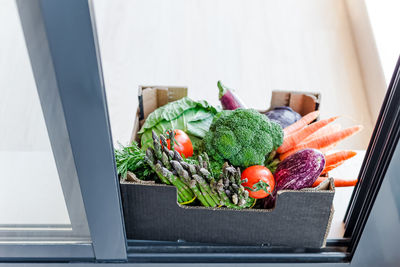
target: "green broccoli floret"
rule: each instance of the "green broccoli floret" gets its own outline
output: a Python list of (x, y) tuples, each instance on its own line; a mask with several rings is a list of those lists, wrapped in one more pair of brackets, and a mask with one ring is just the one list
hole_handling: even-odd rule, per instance
[(209, 156), (218, 161), (228, 160), (234, 166), (246, 167), (254, 165), (260, 165), (264, 163), (265, 156), (280, 146), (283, 141), (283, 131), (280, 125), (270, 120), (264, 115), (253, 109), (237, 109), (233, 111), (225, 110), (218, 114), (211, 125), (209, 130), (204, 139), (205, 148)]

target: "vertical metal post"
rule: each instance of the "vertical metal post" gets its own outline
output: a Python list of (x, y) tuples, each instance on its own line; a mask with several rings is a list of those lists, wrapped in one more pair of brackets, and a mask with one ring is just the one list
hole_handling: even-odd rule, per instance
[[(78, 177), (96, 260), (126, 260), (126, 241), (119, 190), (119, 186), (117, 177), (103, 80), (93, 28), (88, 0), (17, 0), (18, 7), (30, 58), (38, 90), (42, 95), (40, 99), (50, 105), (45, 92), (59, 96), (76, 170)], [(46, 119), (49, 135), (54, 135), (57, 131), (56, 122), (51, 123)], [(60, 140), (54, 137), (51, 141), (53, 148)], [(54, 151), (56, 159), (61, 151)], [(44, 109), (45, 113), (53, 111)], [(45, 46), (40, 45), (45, 40)]]
[(68, 236), (81, 238), (85, 237), (90, 238), (81, 192), (75, 166), (62, 105), (57, 87), (57, 82), (43, 21), (39, 19), (41, 15), (40, 7), (37, 1), (19, 1), (19, 10), (29, 54), (37, 88), (39, 98), (49, 137), (57, 168), (59, 177), (61, 183), (68, 212), (73, 231)]

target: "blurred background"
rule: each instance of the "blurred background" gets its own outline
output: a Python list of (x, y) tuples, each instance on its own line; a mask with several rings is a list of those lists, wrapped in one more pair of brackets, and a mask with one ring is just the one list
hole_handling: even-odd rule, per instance
[(343, 142), (340, 146), (355, 149), (366, 149), (386, 88), (386, 83), (391, 76), (398, 54), (400, 39), (393, 40), (394, 26), (400, 24), (393, 11), (400, 3), (393, 1), (353, 1), (330, 0), (274, 1), (184, 0), (164, 1), (157, 0), (143, 1), (113, 1), (98, 0), (93, 1), (114, 141), (125, 143), (129, 141), (133, 121), (137, 106), (137, 85), (168, 85), (189, 86), (189, 96), (195, 99), (205, 99), (215, 105), (219, 105), (216, 81), (221, 80), (236, 91), (249, 107), (264, 109), (269, 107), (271, 90), (308, 91), (322, 93), (321, 118), (336, 115), (344, 116), (339, 122), (345, 126), (361, 124), (366, 128), (360, 134)]
[[(219, 105), (216, 81), (221, 80), (230, 87), (251, 107), (258, 109), (268, 109), (272, 90), (306, 91), (322, 93), (321, 116), (343, 115), (342, 124), (364, 124), (365, 130), (356, 137), (343, 141), (342, 146), (361, 149), (366, 147), (398, 55), (400, 44), (400, 37), (394, 34), (400, 19), (394, 12), (400, 8), (400, 2), (393, 0), (382, 1), (374, 0), (295, 0), (273, 1), (257, 0), (253, 1), (233, 0), (179, 0), (117, 1), (95, 0), (93, 4), (114, 142), (126, 143), (130, 138), (134, 116), (137, 108), (137, 89), (139, 85), (176, 85), (189, 87), (189, 96), (195, 99), (205, 99), (214, 105)], [(3, 76), (0, 80), (1, 136), (0, 149), (14, 149), (19, 146), (40, 149), (46, 147), (46, 136), (31, 128), (29, 133), (17, 130), (23, 120), (25, 124), (42, 125), (39, 106), (33, 104), (36, 89), (14, 0), (2, 0), (0, 4), (0, 21), (3, 25), (0, 29), (0, 72)]]

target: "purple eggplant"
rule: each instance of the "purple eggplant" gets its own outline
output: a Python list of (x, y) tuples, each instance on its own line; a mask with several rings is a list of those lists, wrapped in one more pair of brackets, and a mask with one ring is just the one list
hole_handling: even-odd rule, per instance
[(325, 166), (325, 157), (321, 151), (314, 149), (303, 149), (293, 154), (280, 162), (274, 174), (275, 182), (275, 189), (272, 195), (266, 198), (264, 204), (264, 208), (272, 208), (274, 204), (277, 190), (299, 190), (305, 188), (311, 187), (323, 170)]
[(325, 166), (325, 159), (323, 153), (318, 150), (314, 149), (303, 149), (293, 154), (280, 162), (274, 174), (275, 180), (275, 188), (278, 190), (290, 189), (294, 190), (298, 190), (304, 188), (311, 187), (312, 185), (319, 176), (323, 170)]
[(224, 110), (234, 110), (240, 108), (247, 108), (244, 104), (236, 94), (230, 89), (224, 86), (221, 82), (222, 81), (217, 81), (217, 85), (219, 89), (219, 99)]

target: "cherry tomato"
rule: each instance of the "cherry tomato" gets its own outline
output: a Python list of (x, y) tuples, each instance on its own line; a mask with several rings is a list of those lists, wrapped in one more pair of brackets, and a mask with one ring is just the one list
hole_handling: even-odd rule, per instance
[[(267, 197), (274, 190), (275, 184), (275, 180), (271, 171), (267, 168), (263, 166), (259, 165), (255, 165), (245, 169), (242, 173), (241, 178), (243, 180), (247, 178), (247, 182), (242, 184), (249, 192), (250, 197), (258, 199)], [(249, 189), (250, 187), (253, 191)], [(259, 188), (259, 190), (256, 189)]]
[[(175, 130), (174, 131), (175, 135), (175, 139), (177, 143), (174, 144), (174, 149), (183, 156), (187, 158), (192, 156), (193, 154), (193, 146), (191, 141), (189, 137), (184, 131), (177, 129)], [(168, 147), (169, 150), (170, 148), (170, 141), (171, 140), (167, 139)]]

